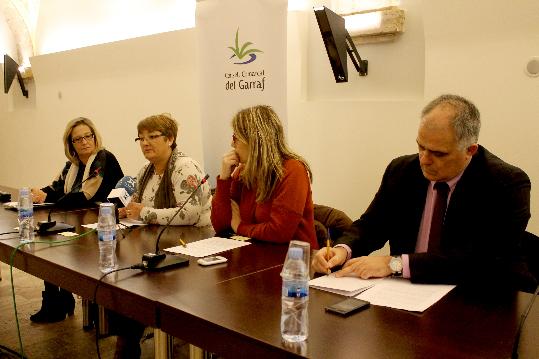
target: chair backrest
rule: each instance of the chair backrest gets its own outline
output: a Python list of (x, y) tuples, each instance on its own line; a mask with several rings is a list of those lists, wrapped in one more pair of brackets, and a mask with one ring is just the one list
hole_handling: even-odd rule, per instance
[(539, 237), (532, 233), (528, 232), (524, 232), (521, 244), (522, 246), (522, 252), (524, 256), (528, 266), (529, 271), (535, 278), (538, 283), (539, 281)]
[(333, 239), (335, 239), (342, 235), (353, 223), (352, 219), (342, 211), (334, 208), (322, 205), (314, 204), (314, 209), (315, 229), (318, 243), (320, 248), (326, 246), (326, 242), (328, 235)]

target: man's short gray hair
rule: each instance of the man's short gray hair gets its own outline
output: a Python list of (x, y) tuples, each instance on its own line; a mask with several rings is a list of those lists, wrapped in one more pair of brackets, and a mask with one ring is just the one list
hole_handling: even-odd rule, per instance
[(440, 105), (445, 104), (452, 106), (455, 112), (455, 116), (452, 122), (455, 132), (457, 142), (461, 148), (465, 148), (479, 141), (478, 140), (481, 125), (480, 118), (480, 113), (476, 106), (472, 102), (461, 96), (449, 94), (444, 94), (434, 99), (424, 107), (421, 114), (423, 118), (435, 108)]

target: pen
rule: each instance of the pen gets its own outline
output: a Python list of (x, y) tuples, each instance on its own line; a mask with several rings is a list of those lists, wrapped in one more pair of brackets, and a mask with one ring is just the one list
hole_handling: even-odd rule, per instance
[(185, 249), (186, 247), (186, 243), (180, 238), (179, 240), (181, 244)]
[[(330, 238), (328, 237), (326, 241), (326, 257), (328, 261), (330, 257)], [(331, 272), (331, 270), (329, 267), (328, 269), (328, 274), (332, 273)]]

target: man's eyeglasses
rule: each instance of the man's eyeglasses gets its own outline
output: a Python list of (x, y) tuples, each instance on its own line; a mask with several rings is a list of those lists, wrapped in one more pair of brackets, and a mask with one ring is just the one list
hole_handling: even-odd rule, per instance
[(86, 141), (89, 142), (94, 139), (95, 135), (93, 134), (89, 134), (79, 137), (77, 137), (72, 139), (72, 143), (76, 143), (80, 144), (84, 142), (82, 141)]
[(140, 142), (142, 143), (144, 141), (152, 142), (156, 140), (156, 139), (160, 137), (164, 136), (166, 135), (160, 134), (152, 134), (154, 135), (149, 135), (145, 137), (139, 137), (135, 138), (135, 142)]

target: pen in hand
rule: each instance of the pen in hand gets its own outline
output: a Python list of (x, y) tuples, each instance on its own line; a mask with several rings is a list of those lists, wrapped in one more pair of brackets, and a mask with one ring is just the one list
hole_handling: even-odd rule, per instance
[[(326, 241), (326, 260), (328, 260), (329, 262), (330, 256), (330, 238), (328, 237)], [(331, 273), (331, 269), (329, 268), (327, 269), (328, 273), (326, 274), (330, 274)]]
[(179, 240), (181, 244), (185, 249), (186, 247), (186, 243), (180, 238)]

